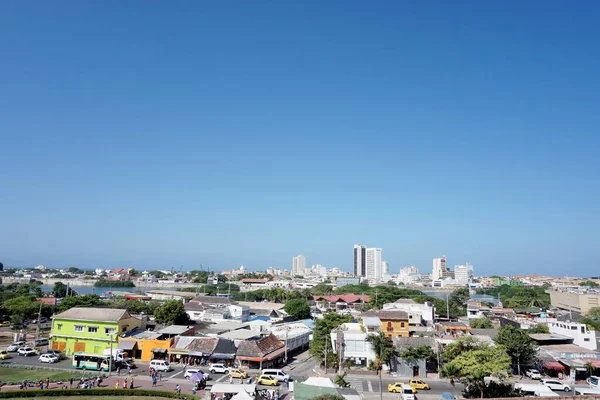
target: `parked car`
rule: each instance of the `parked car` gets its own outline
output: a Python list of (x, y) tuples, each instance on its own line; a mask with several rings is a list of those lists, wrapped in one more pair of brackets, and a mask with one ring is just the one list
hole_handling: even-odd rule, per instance
[(203, 375), (203, 379), (205, 380), (209, 380), (210, 378), (209, 374), (198, 369), (193, 368), (191, 369), (186, 369), (184, 376), (185, 379), (190, 379), (192, 375), (194, 375), (199, 372), (201, 372)]
[(279, 369), (263, 369), (261, 374), (264, 375), (271, 376), (276, 379), (280, 382), (285, 382), (289, 381), (290, 378), (288, 374), (283, 371)]
[(56, 356), (48, 354), (42, 354), (39, 358), (38, 360), (41, 362), (46, 363), (53, 363), (58, 362), (58, 358)]
[(549, 387), (550, 389), (554, 390), (558, 390), (567, 392), (571, 390), (570, 386), (565, 384), (564, 384), (558, 380), (550, 379), (543, 379), (539, 382), (544, 385)]
[(28, 346), (26, 346), (18, 349), (18, 354), (25, 357), (30, 356), (37, 355), (37, 351), (34, 349)]
[(536, 369), (529, 369), (531, 370), (527, 370), (525, 374), (530, 378), (533, 379), (541, 379), (542, 377), (540, 372)]
[(172, 370), (172, 368), (168, 362), (164, 360), (151, 360), (149, 368), (152, 370), (166, 372), (168, 372)]
[(0, 327), (9, 327), (11, 325), (10, 321), (2, 321), (4, 322), (0, 322)]
[(397, 393), (402, 393), (404, 388), (402, 387), (407, 386), (411, 388), (413, 394), (417, 393), (417, 389), (405, 384), (406, 383), (400, 382), (396, 382), (392, 384), (388, 384), (388, 392)]
[(49, 340), (46, 338), (40, 338), (36, 340), (35, 341), (34, 343), (35, 347), (48, 346), (49, 344)]
[(228, 374), (230, 369), (226, 366), (223, 364), (217, 363), (210, 365), (210, 373), (215, 374), (215, 373), (219, 373)]
[(24, 341), (18, 341), (8, 346), (7, 349), (8, 352), (17, 352), (19, 348), (20, 348), (26, 345), (26, 342)]
[(47, 350), (43, 353), (45, 354), (49, 354), (54, 356), (58, 358), (58, 360), (62, 360), (66, 358), (64, 354), (64, 353), (59, 350)]
[(126, 369), (129, 367), (132, 369), (138, 368), (137, 367), (133, 361), (129, 359), (130, 360), (125, 360), (117, 361), (116, 365), (120, 367), (122, 369)]
[[(48, 322), (48, 319), (46, 317), (42, 317), (40, 318), (39, 319), (39, 323), (44, 323)], [(38, 322), (37, 318), (36, 320), (31, 321), (32, 324), (37, 324)]]
[(233, 368), (229, 370), (229, 376), (233, 378), (246, 378), (248, 377), (248, 373), (245, 371), (238, 368)]
[(275, 378), (271, 376), (266, 375), (262, 375), (257, 379), (257, 383), (262, 385), (277, 386), (279, 383), (279, 381)]
[(7, 359), (11, 358), (11, 356), (7, 350), (0, 350), (0, 359), (4, 360)]
[(419, 379), (412, 379), (409, 381), (409, 385), (414, 389), (419, 390), (430, 390), (430, 386), (425, 382)]

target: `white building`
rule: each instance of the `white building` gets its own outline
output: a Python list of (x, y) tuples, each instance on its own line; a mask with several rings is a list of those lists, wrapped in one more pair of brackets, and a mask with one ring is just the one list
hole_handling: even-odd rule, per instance
[(230, 305), (229, 308), (229, 314), (231, 318), (231, 319), (238, 320), (242, 322), (247, 322), (250, 318), (250, 308), (246, 306), (236, 305)]
[(368, 332), (364, 332), (360, 323), (345, 323), (340, 326), (342, 332), (339, 335), (337, 329), (332, 331), (330, 335), (333, 351), (336, 355), (339, 348), (338, 343), (338, 337), (343, 338), (343, 344), (342, 348), (343, 354), (343, 360), (350, 360), (355, 365), (368, 366), (369, 361), (374, 361), (376, 357), (375, 353), (371, 345), (366, 340)]
[(372, 280), (376, 282), (380, 282), (382, 275), (382, 248), (366, 248), (366, 276), (368, 280)]
[(436, 258), (433, 259), (432, 280), (436, 281), (444, 279), (449, 276), (449, 271), (446, 265), (446, 258), (445, 256)]
[(454, 277), (458, 284), (466, 285), (471, 282), (474, 275), (473, 265), (467, 263), (463, 265), (455, 265), (454, 270)]
[(366, 277), (366, 246), (354, 244), (354, 277)]
[(293, 258), (292, 272), (292, 276), (301, 276), (305, 274), (306, 266), (306, 257), (302, 254), (298, 255)]
[(398, 277), (398, 282), (401, 282), (405, 284), (413, 283), (414, 282), (420, 280), (419, 269), (415, 266), (407, 266), (400, 269), (400, 273)]
[(597, 342), (594, 330), (589, 330), (585, 324), (569, 322), (562, 322), (558, 321), (548, 323), (549, 330), (551, 334), (557, 334), (573, 338), (573, 344), (583, 347), (590, 350), (597, 350)]
[[(428, 325), (432, 325), (434, 321), (435, 315), (435, 307), (433, 303), (427, 302), (420, 304), (410, 299), (400, 299), (393, 303), (387, 303), (383, 305), (383, 310), (399, 310), (407, 312), (409, 315), (418, 313), (421, 317), (422, 321)], [(408, 322), (412, 324), (417, 322), (410, 321)]]

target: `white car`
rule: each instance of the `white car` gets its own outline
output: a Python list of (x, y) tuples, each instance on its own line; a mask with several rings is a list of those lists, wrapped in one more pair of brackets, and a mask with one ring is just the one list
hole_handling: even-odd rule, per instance
[(229, 372), (229, 368), (223, 364), (212, 364), (210, 367), (210, 373), (215, 374), (215, 373), (219, 373), (228, 374)]
[(205, 380), (208, 380), (209, 378), (209, 374), (202, 371), (198, 369), (186, 369), (184, 376), (185, 379), (190, 379), (191, 376), (199, 372), (202, 372)]
[(9, 352), (14, 352), (18, 351), (18, 349), (24, 346), (25, 346), (26, 342), (22, 341), (18, 341), (20, 342), (16, 342), (8, 346), (6, 350)]
[(552, 390), (556, 390), (563, 391), (567, 392), (571, 390), (570, 386), (565, 384), (564, 384), (558, 380), (549, 379), (545, 379), (540, 381), (540, 383), (546, 386), (547, 386)]
[(27, 347), (22, 347), (18, 349), (17, 353), (20, 355), (25, 356), (27, 356), (25, 357), (35, 355), (38, 353), (33, 348), (26, 346)]
[(48, 363), (54, 363), (58, 361), (58, 359), (56, 356), (49, 354), (43, 354), (39, 357), (39, 361), (41, 362)]
[(531, 369), (527, 371), (526, 372), (526, 376), (527, 376), (532, 379), (541, 379), (542, 377), (539, 371), (535, 369)]

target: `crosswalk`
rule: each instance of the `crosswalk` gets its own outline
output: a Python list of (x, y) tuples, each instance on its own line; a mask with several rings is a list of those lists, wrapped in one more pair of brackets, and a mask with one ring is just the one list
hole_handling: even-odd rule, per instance
[(364, 380), (364, 378), (356, 377), (346, 377), (345, 379), (350, 385), (353, 388), (359, 392), (374, 392), (373, 383), (369, 380)]

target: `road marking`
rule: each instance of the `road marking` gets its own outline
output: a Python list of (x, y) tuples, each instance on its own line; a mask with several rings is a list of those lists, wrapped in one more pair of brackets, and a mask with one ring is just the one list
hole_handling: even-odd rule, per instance
[(364, 383), (362, 379), (357, 377), (349, 377), (345, 380), (352, 385), (350, 386), (359, 392), (364, 392)]
[(216, 381), (216, 382), (220, 382), (224, 380), (224, 379), (228, 377), (227, 375), (223, 375), (222, 377), (217, 380)]
[(169, 376), (169, 378), (173, 378), (177, 376), (178, 375), (182, 374), (184, 371), (180, 371), (178, 372), (173, 374)]
[(373, 392), (373, 389), (372, 384), (370, 380), (367, 381), (368, 385), (369, 392)]

